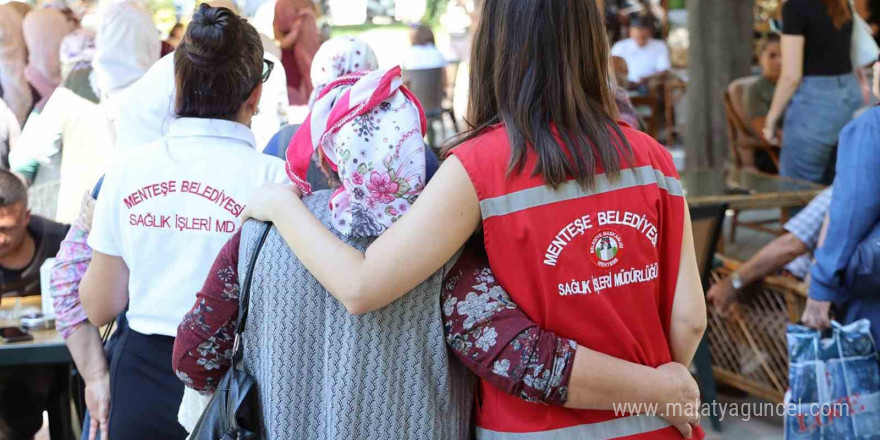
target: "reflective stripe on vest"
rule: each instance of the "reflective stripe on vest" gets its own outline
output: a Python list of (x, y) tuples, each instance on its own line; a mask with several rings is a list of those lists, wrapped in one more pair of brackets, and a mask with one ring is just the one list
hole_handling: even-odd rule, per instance
[(573, 180), (564, 183), (556, 189), (543, 185), (495, 197), (482, 200), (480, 204), (483, 219), (510, 214), (523, 210), (562, 201), (570, 200), (636, 186), (655, 185), (674, 196), (683, 196), (681, 182), (677, 178), (665, 176), (662, 172), (650, 166), (645, 166), (620, 170), (618, 179), (612, 180), (604, 174), (597, 175), (593, 188), (585, 189)]
[(477, 427), (477, 440), (580, 440), (584, 439), (597, 440), (607, 440), (647, 433), (669, 427), (669, 423), (659, 417), (642, 414), (614, 419), (602, 422), (575, 426), (547, 431), (536, 432), (516, 433), (494, 431)]

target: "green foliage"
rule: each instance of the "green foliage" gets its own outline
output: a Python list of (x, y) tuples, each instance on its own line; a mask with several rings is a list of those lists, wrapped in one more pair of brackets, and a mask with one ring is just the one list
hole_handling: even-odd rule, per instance
[(177, 21), (177, 13), (174, 5), (173, 0), (150, 0), (148, 3), (150, 10), (157, 28), (162, 32), (163, 38), (171, 28)]
[(427, 0), (426, 5), (426, 10), (425, 14), (422, 19), (422, 23), (427, 23), (432, 25), (436, 25), (440, 17), (445, 10), (449, 0)]

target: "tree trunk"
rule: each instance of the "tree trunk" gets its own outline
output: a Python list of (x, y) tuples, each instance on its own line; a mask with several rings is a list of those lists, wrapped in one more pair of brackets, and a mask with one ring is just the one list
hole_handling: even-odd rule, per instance
[(688, 169), (703, 168), (720, 168), (730, 156), (726, 131), (723, 93), (732, 80), (749, 75), (752, 58), (753, 1), (743, 0), (687, 0), (689, 41), (688, 84), (686, 107), (686, 134), (685, 139), (686, 165)]

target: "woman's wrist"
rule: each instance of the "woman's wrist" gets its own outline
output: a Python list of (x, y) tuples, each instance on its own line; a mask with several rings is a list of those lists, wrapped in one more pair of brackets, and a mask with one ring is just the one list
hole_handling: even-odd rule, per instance
[(764, 126), (764, 130), (775, 131), (775, 128), (777, 124), (777, 119), (768, 115), (768, 116), (765, 120)]
[(294, 191), (280, 193), (284, 195), (282, 197), (271, 199), (269, 211), (267, 211), (268, 217), (268, 221), (275, 223), (281, 218), (290, 215), (291, 209), (295, 209), (298, 204), (302, 204), (300, 199)]
[(84, 383), (87, 385), (89, 385), (102, 382), (109, 377), (109, 371), (106, 367), (102, 370), (93, 371), (89, 374), (84, 374), (82, 375)]
[(662, 412), (664, 412), (667, 405), (670, 401), (670, 397), (673, 392), (673, 387), (671, 387), (667, 376), (658, 370), (652, 368), (650, 372), (647, 373), (646, 382), (654, 385), (646, 387), (648, 404), (653, 405)]

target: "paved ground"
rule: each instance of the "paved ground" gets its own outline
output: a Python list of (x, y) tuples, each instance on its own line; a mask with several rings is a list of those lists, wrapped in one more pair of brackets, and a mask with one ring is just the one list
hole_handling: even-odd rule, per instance
[(701, 424), (707, 433), (706, 440), (778, 440), (783, 438), (783, 418), (765, 414), (770, 411), (762, 400), (748, 397), (737, 397), (721, 394), (719, 398), (719, 404), (726, 405), (736, 404), (740, 408), (747, 404), (751, 414), (760, 414), (760, 416), (751, 415), (747, 417), (742, 416), (744, 410), (739, 410), (739, 416), (727, 415), (722, 418), (722, 432), (713, 431), (709, 420), (703, 420)]

